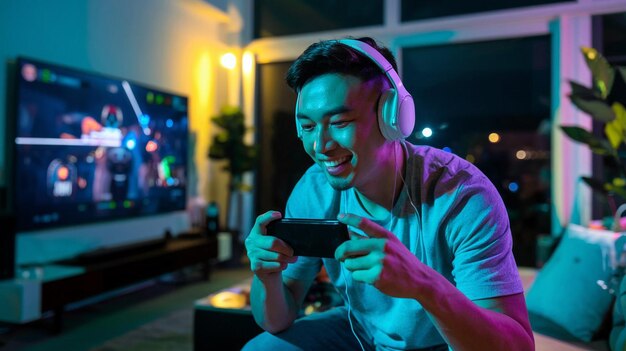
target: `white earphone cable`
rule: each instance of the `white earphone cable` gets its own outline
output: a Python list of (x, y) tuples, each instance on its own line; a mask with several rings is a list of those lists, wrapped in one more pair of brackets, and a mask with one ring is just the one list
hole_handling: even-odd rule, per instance
[(351, 305), (348, 290), (348, 283), (343, 271), (343, 267), (339, 267), (341, 268), (341, 274), (344, 279), (345, 287), (345, 292), (347, 300), (347, 305), (348, 303), (347, 309), (348, 319), (351, 330), (353, 334), (360, 346), (362, 351), (366, 351), (363, 345), (354, 328), (354, 327), (351, 316)]
[[(366, 351), (360, 339), (355, 331), (351, 316), (351, 305), (348, 288), (348, 282), (346, 277), (344, 273), (344, 267), (340, 262), (340, 271), (344, 281), (345, 287), (345, 293), (347, 301), (347, 309), (348, 319), (350, 326), (351, 330), (353, 334), (360, 346), (362, 351)], [(344, 209), (344, 214), (347, 210), (347, 197), (345, 191), (347, 190), (342, 190), (342, 197)]]
[[(400, 173), (400, 177), (406, 191), (409, 202), (413, 208), (415, 212), (415, 213), (419, 218), (419, 212), (417, 208), (412, 199), (409, 189), (409, 187), (406, 182), (402, 173), (401, 171)], [(401, 141), (403, 148), (403, 153), (404, 153), (406, 149), (406, 144), (405, 146), (404, 141)], [(405, 160), (405, 168), (408, 168), (408, 157), (406, 157)]]
[[(348, 286), (348, 282), (346, 277), (344, 273), (344, 268), (340, 263), (340, 271), (344, 281), (345, 287), (345, 291), (347, 302), (347, 307), (348, 319), (350, 326), (351, 330), (353, 334), (360, 346), (362, 351), (366, 351), (354, 328), (351, 315), (351, 304), (349, 294)], [(393, 220), (393, 211), (395, 199), (395, 191), (397, 184), (398, 165), (397, 158), (397, 145), (394, 145), (394, 152), (393, 150), (394, 158), (394, 183), (389, 216), (388, 229), (390, 232)], [(347, 197), (344, 190), (342, 193), (342, 197), (344, 208), (345, 213), (347, 209)], [(400, 175), (401, 179), (404, 185), (407, 186), (401, 173)], [(409, 200), (414, 208), (416, 207), (411, 200), (409, 195)]]

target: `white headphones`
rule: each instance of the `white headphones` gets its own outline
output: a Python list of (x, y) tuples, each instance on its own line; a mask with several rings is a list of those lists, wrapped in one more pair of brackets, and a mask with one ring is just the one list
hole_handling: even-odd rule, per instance
[[(379, 67), (385, 74), (393, 87), (382, 93), (378, 103), (378, 125), (381, 132), (385, 139), (392, 141), (405, 139), (412, 133), (415, 122), (415, 109), (412, 97), (406, 89), (393, 67), (384, 57), (379, 51), (366, 43), (355, 39), (342, 39), (336, 41), (339, 43), (355, 50), (367, 57)], [(302, 128), (297, 117), (299, 101), (299, 93), (296, 103), (296, 125), (298, 137), (302, 139)]]

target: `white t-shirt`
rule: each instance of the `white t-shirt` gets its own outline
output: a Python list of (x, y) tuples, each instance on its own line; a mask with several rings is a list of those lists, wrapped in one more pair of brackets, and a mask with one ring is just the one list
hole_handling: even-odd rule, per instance
[[(424, 263), (444, 276), (471, 300), (482, 299), (521, 293), (523, 289), (511, 250), (512, 242), (507, 212), (499, 194), (486, 176), (470, 163), (452, 154), (433, 148), (405, 143), (406, 166), (405, 183), (389, 219), (375, 222), (393, 232), (410, 251)], [(445, 343), (419, 303), (415, 300), (387, 296), (371, 285), (353, 281), (349, 273), (334, 259), (300, 257), (297, 262), (288, 266), (283, 275), (292, 279), (313, 280), (323, 263), (332, 282), (347, 304), (346, 283), (351, 308), (355, 317), (369, 332), (380, 349), (399, 350), (426, 347)], [(351, 213), (372, 219), (359, 203), (353, 188), (340, 192), (331, 187), (319, 166), (313, 165), (306, 172), (295, 187), (288, 201), (285, 217), (298, 218), (335, 219), (338, 213)]]

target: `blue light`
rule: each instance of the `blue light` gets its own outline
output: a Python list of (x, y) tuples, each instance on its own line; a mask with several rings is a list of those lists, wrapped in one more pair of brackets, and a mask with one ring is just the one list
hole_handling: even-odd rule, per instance
[(452, 151), (453, 150), (449, 147), (443, 147), (443, 148), (442, 150), (446, 152), (451, 153)]
[(427, 127), (423, 129), (421, 133), (424, 137), (428, 138), (432, 136), (433, 134), (433, 132), (431, 128), (430, 128)]
[(167, 119), (166, 121), (166, 125), (168, 128), (172, 128), (174, 124), (174, 121), (171, 119)]
[(148, 125), (150, 121), (150, 116), (146, 114), (141, 114), (143, 115), (139, 116), (139, 122), (142, 127), (144, 127)]
[(132, 150), (136, 147), (136, 143), (135, 139), (128, 139), (127, 141), (126, 139), (125, 145), (127, 149)]
[(508, 189), (512, 192), (517, 192), (519, 189), (519, 185), (515, 182), (510, 182), (508, 186)]

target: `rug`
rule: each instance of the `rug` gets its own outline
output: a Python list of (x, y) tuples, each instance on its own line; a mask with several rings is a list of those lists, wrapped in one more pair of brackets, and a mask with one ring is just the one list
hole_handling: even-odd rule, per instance
[(193, 309), (189, 308), (173, 312), (166, 316), (144, 325), (121, 336), (108, 341), (99, 347), (91, 349), (91, 351), (193, 351)]

